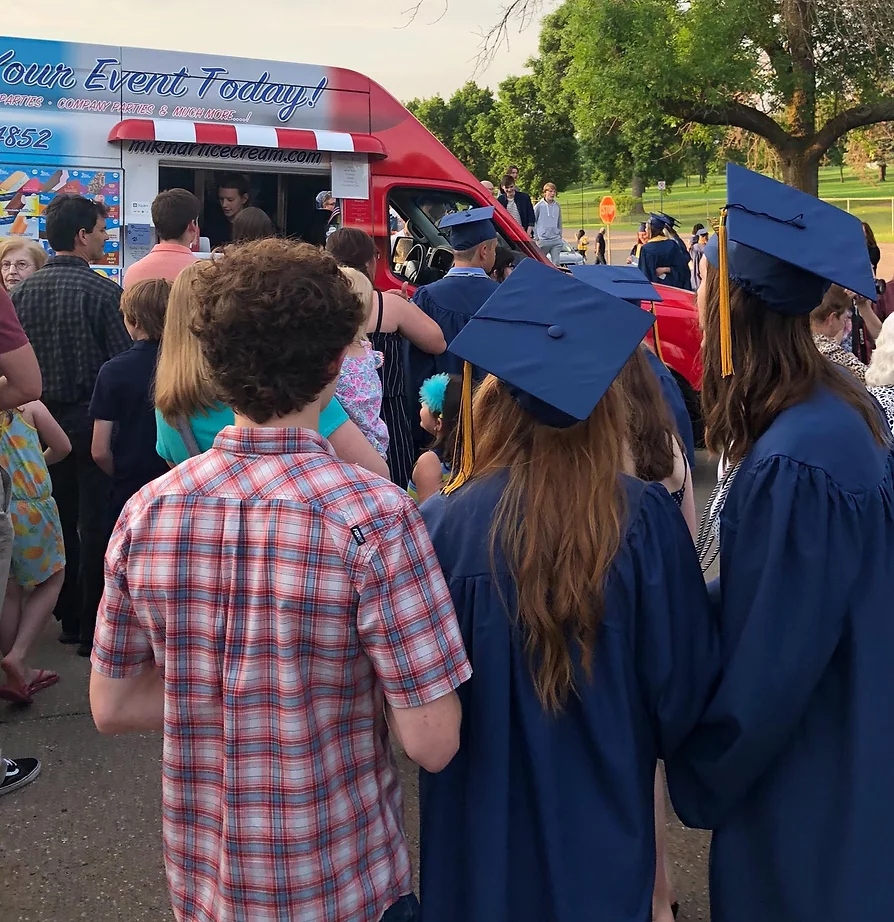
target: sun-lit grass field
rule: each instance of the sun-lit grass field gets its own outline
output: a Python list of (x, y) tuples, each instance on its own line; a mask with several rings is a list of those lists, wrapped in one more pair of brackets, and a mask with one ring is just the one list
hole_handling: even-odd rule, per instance
[[(880, 241), (894, 242), (894, 170), (888, 183), (866, 181), (848, 168), (844, 170), (844, 183), (837, 168), (827, 167), (820, 170), (820, 196), (871, 224)], [(711, 175), (706, 189), (701, 187), (696, 177), (690, 178), (689, 187), (682, 179), (664, 194), (662, 210), (660, 192), (655, 185), (647, 189), (644, 198), (645, 211), (663, 210), (678, 219), (687, 232), (698, 222), (705, 224), (718, 218), (720, 209), (725, 202), (725, 179), (723, 175)], [(567, 187), (560, 196), (566, 233), (573, 228), (583, 227), (589, 230), (599, 225), (599, 201), (611, 191), (593, 186)], [(633, 231), (641, 219), (619, 214), (613, 228), (623, 231)]]

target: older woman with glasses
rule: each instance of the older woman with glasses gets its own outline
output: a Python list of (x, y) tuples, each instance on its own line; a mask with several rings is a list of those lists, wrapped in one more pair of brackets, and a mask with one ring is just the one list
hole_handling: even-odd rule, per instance
[(5, 291), (9, 291), (45, 265), (47, 261), (47, 254), (41, 245), (30, 239), (15, 237), (9, 237), (0, 242), (0, 283)]

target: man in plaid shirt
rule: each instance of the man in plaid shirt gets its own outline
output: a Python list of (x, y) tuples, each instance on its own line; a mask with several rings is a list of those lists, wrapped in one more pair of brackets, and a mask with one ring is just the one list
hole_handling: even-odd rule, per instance
[(448, 590), (414, 502), (393, 485), (337, 458), (316, 430), (320, 411), (334, 390), (340, 362), (361, 323), (362, 309), (331, 257), (306, 244), (266, 240), (236, 247), (205, 267), (196, 282), (199, 315), (194, 329), (223, 400), (235, 408), (236, 424), (220, 433), (212, 449), (145, 487), (127, 503), (107, 553), (105, 589), (94, 645), (91, 702), (95, 723), (103, 733), (164, 729), (163, 814), (166, 867), (176, 918), (193, 922), (411, 922), (416, 916), (399, 781), (389, 741), (389, 726), (411, 758), (431, 772), (445, 768), (458, 747), (460, 708), (454, 689), (471, 675)]

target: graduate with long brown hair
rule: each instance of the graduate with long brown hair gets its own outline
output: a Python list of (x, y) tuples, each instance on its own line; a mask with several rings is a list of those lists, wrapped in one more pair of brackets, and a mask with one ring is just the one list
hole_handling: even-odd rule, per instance
[(708, 447), (725, 458), (726, 475), (712, 505), (719, 529), (720, 579), (714, 587), (721, 633), (722, 679), (682, 762), (672, 755), (665, 764), (675, 807), (686, 823), (714, 829), (711, 863), (712, 918), (726, 922), (882, 922), (890, 918), (890, 881), (894, 860), (894, 795), (890, 775), (894, 757), (894, 617), (894, 462), (883, 416), (862, 385), (819, 353), (811, 337), (810, 316), (832, 282), (870, 298), (874, 282), (859, 221), (832, 205), (730, 164), (726, 208), (719, 233), (706, 248), (707, 275), (699, 295), (704, 333), (704, 404)]
[[(650, 919), (655, 868), (654, 780), (657, 760), (679, 752), (702, 710), (716, 678), (716, 644), (706, 591), (683, 517), (664, 487), (626, 476), (630, 458), (625, 395), (614, 380), (654, 320), (648, 313), (530, 259), (525, 261), (474, 316), (449, 347), (467, 363), (460, 435), (460, 460), (446, 489), (421, 507), (450, 588), (475, 674), (460, 690), (464, 714), (459, 754), (440, 775), (421, 774), (421, 888), (426, 922), (580, 922), (587, 919), (639, 922)], [(471, 365), (491, 372), (471, 398)]]

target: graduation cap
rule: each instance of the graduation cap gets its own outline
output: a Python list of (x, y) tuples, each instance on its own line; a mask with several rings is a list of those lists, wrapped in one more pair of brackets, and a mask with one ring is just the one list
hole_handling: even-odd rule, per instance
[(480, 308), (450, 345), (449, 352), (464, 360), (461, 424), (462, 463), (445, 492), (458, 488), (472, 475), (473, 457), (471, 405), (472, 366), (477, 366), (501, 379), (519, 405), (547, 427), (568, 428), (588, 418), (655, 321), (652, 315), (621, 299), (535, 260), (526, 259)]
[(651, 223), (661, 225), (671, 229), (675, 228), (680, 225), (676, 218), (670, 216), (665, 213), (660, 212), (658, 213), (650, 213), (649, 217)]
[(875, 283), (862, 225), (858, 218), (828, 203), (762, 175), (733, 164), (727, 164), (727, 203), (722, 213), (719, 233), (706, 244), (705, 256), (721, 273), (721, 344), (722, 372), (726, 376), (733, 373), (729, 312), (729, 281), (760, 299), (769, 310), (793, 316), (807, 314), (819, 305), (829, 287), (834, 283), (872, 300), (876, 298)]
[[(659, 302), (663, 300), (655, 287), (636, 266), (625, 266), (595, 265), (591, 266), (581, 265), (570, 267), (571, 272), (576, 278), (630, 303), (642, 307), (642, 301)], [(656, 354), (664, 362), (664, 358), (657, 320), (653, 305), (648, 308), (655, 318), (655, 324), (653, 328), (653, 337)]]
[(447, 215), (439, 223), (439, 229), (447, 231), (452, 248), (457, 251), (468, 250), (484, 242), (496, 239), (498, 235), (492, 220), (495, 209), (492, 205), (486, 207), (472, 208)]
[(633, 266), (588, 265), (575, 265), (570, 267), (571, 274), (577, 279), (616, 297), (639, 306), (644, 301), (663, 301), (662, 297), (654, 286), (638, 268)]

